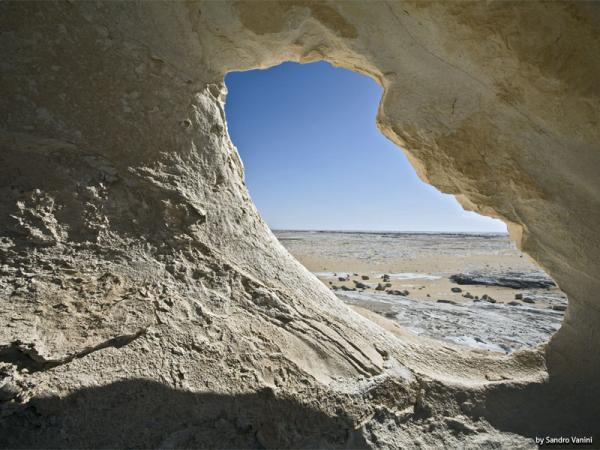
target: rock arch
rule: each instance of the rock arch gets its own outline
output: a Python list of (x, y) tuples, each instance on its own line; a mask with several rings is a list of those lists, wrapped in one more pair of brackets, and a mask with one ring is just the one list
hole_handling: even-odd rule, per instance
[[(89, 385), (105, 386), (125, 378), (151, 379), (182, 390), (237, 394), (268, 388), (331, 415), (342, 406), (350, 418), (381, 440), (396, 439), (378, 430), (372, 418), (382, 409), (436, 418), (450, 435), (457, 426), (448, 416), (486, 417), (491, 425), (480, 433), (513, 432), (505, 417), (540, 392), (548, 399), (567, 397), (569, 383), (577, 383), (597, 398), (600, 351), (598, 346), (600, 249), (597, 233), (600, 216), (599, 96), (600, 36), (596, 28), (600, 14), (597, 5), (558, 3), (499, 4), (312, 2), (87, 3), (6, 3), (2, 4), (3, 56), (1, 155), (2, 275), (3, 303), (0, 359), (9, 368), (4, 383), (26, 409), (43, 395), (67, 395)], [(377, 120), (382, 133), (405, 149), (421, 178), (445, 192), (456, 195), (463, 207), (506, 220), (514, 240), (552, 275), (571, 300), (563, 326), (545, 349), (500, 358), (418, 340), (397, 338), (347, 310), (279, 245), (254, 209), (243, 183), (243, 168), (228, 136), (223, 110), (223, 77), (228, 71), (270, 66), (288, 60), (303, 62), (321, 59), (372, 76), (385, 90)], [(408, 421), (410, 431), (397, 437), (406, 445), (421, 425)], [(536, 426), (550, 427), (564, 419), (563, 411)], [(589, 411), (580, 407), (577, 417), (584, 432)], [(228, 409), (224, 419), (236, 423), (236, 412)], [(161, 435), (178, 436), (179, 430), (168, 428)], [(11, 426), (24, 429), (17, 413)]]

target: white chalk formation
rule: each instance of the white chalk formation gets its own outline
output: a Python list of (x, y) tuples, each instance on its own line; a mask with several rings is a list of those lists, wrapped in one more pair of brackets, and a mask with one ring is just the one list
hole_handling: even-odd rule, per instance
[[(0, 447), (291, 447), (372, 448), (460, 446), (485, 447), (499, 441), (510, 447), (531, 447), (535, 433), (594, 433), (600, 364), (599, 310), (600, 140), (600, 37), (597, 30), (600, 10), (596, 4), (564, 3), (243, 2), (57, 2), (5, 2), (0, 6), (1, 42), (0, 127)], [(244, 185), (242, 165), (226, 131), (223, 76), (229, 71), (271, 66), (287, 60), (305, 62), (322, 60), (372, 76), (385, 90), (377, 121), (382, 132), (404, 149), (421, 177), (441, 190), (456, 195), (464, 207), (505, 220), (519, 246), (541, 264), (570, 298), (564, 324), (547, 346), (506, 356), (469, 350), (414, 337), (400, 338), (349, 310), (283, 249), (256, 212)]]

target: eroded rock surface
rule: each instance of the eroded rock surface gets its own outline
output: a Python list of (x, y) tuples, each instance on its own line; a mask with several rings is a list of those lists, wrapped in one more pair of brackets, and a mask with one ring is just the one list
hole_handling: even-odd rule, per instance
[[(600, 60), (597, 4), (579, 3), (289, 2), (56, 2), (3, 2), (0, 6), (1, 53), (0, 206), (0, 447), (376, 447), (462, 445), (481, 448), (500, 441), (514, 447), (532, 447), (529, 435), (595, 433), (600, 346), (598, 341), (600, 274), (599, 84)], [(311, 61), (320, 59), (372, 76), (386, 89), (377, 120), (382, 131), (406, 150), (420, 176), (443, 191), (457, 195), (463, 206), (509, 221), (514, 239), (548, 271), (570, 299), (564, 325), (547, 347), (500, 357), (407, 337), (403, 339), (350, 311), (282, 248), (259, 217), (244, 186), (242, 164), (228, 136), (223, 109), (225, 72), (273, 65), (286, 60)], [(515, 410), (529, 420), (515, 422)]]

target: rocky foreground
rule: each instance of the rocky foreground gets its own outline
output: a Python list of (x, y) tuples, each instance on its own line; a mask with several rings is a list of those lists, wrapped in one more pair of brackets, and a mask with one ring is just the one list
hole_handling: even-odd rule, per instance
[[(508, 3), (291, 1), (287, 2), (204, 1), (194, 2), (6, 2), (0, 2), (0, 118), (0, 448), (10, 448), (533, 448), (535, 436), (598, 436), (600, 352), (598, 293), (600, 284), (598, 143), (600, 139), (598, 4), (549, 2)], [(282, 247), (259, 216), (243, 182), (243, 165), (226, 132), (224, 76), (227, 72), (271, 66), (287, 60), (303, 62), (323, 60), (373, 77), (385, 90), (376, 121), (383, 133), (405, 151), (422, 179), (457, 198), (466, 208), (506, 220), (513, 239), (547, 271), (570, 299), (563, 324), (547, 346), (506, 354), (473, 350), (389, 330), (387, 326), (353, 312)], [(399, 272), (427, 272), (419, 268)]]

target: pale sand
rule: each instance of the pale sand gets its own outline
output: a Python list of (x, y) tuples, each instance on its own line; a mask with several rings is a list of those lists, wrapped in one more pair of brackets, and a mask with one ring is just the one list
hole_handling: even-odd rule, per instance
[[(295, 257), (327, 286), (340, 286), (354, 287), (354, 280), (365, 283), (373, 289), (381, 281), (380, 274), (409, 273), (437, 275), (440, 279), (416, 279), (390, 280), (392, 285), (389, 289), (409, 291), (409, 297), (418, 300), (435, 301), (439, 299), (461, 302), (473, 301), (462, 296), (468, 292), (474, 296), (481, 297), (486, 294), (501, 303), (507, 303), (515, 300), (515, 295), (520, 293), (525, 296), (533, 292), (542, 292), (558, 296), (563, 295), (559, 289), (518, 290), (504, 287), (473, 285), (458, 285), (450, 281), (448, 277), (453, 274), (475, 270), (497, 272), (515, 271), (526, 272), (540, 270), (527, 256), (510, 245), (500, 251), (495, 249), (488, 252), (483, 248), (451, 250), (457, 254), (444, 254), (436, 255), (436, 248), (412, 249), (409, 255), (396, 256), (388, 254), (379, 259), (377, 253), (368, 258), (357, 257), (357, 252), (369, 250), (354, 244), (351, 239), (346, 239), (344, 243), (335, 242), (337, 235), (332, 233), (333, 241), (329, 247), (327, 236), (305, 235), (307, 239), (297, 240), (293, 238), (286, 238), (288, 232), (276, 232), (282, 242)], [(350, 281), (340, 281), (335, 277), (318, 275), (323, 272), (350, 273)], [(548, 308), (548, 303), (537, 301), (529, 306)], [(454, 287), (462, 288), (462, 292), (456, 294), (450, 290)], [(362, 280), (361, 275), (369, 276), (369, 280)]]

